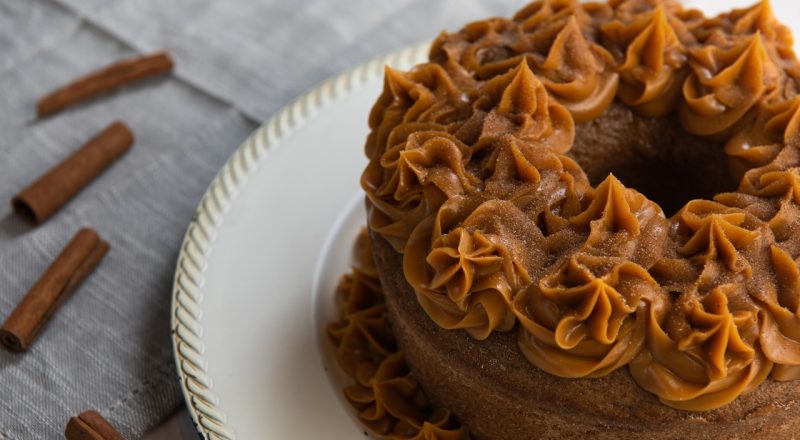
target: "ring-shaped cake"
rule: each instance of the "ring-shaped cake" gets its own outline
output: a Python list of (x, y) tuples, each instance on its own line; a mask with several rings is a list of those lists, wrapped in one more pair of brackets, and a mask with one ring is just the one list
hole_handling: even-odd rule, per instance
[(442, 34), (433, 44), (429, 62), (404, 72), (386, 69), (384, 91), (372, 109), (366, 149), (369, 163), (362, 176), (375, 261), (386, 296), (386, 313), (411, 370), (433, 403), (452, 411), (479, 439), (568, 438), (590, 435), (608, 439), (641, 433), (651, 438), (743, 438), (755, 435), (788, 438), (800, 431), (800, 328), (800, 131), (800, 65), (793, 54), (791, 32), (774, 18), (768, 1), (711, 18), (668, 0), (612, 0), (603, 4), (563, 0), (540, 0), (525, 7), (511, 19), (496, 18), (470, 23), (459, 32)]

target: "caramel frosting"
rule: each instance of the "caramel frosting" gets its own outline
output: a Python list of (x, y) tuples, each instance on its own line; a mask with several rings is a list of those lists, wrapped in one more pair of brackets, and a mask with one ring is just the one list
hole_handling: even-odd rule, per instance
[[(531, 280), (530, 269), (543, 259), (543, 252), (537, 245), (544, 241), (535, 223), (509, 201), (488, 200), (472, 210), (468, 201), (454, 200), (442, 209), (437, 217), (426, 220), (414, 232), (405, 250), (404, 268), (408, 282), (414, 287), (421, 305), (436, 323), (445, 329), (464, 329), (477, 339), (485, 339), (494, 331), (509, 331), (516, 321), (509, 305), (515, 294)], [(462, 220), (456, 220), (464, 211), (472, 211)], [(520, 234), (508, 234), (509, 230), (518, 230)], [(505, 214), (499, 218), (498, 212)]]
[[(755, 388), (771, 374), (776, 381), (800, 378), (800, 237), (796, 232), (800, 226), (800, 66), (793, 56), (790, 31), (776, 21), (768, 2), (710, 18), (670, 0), (612, 0), (605, 4), (583, 4), (575, 0), (539, 0), (525, 7), (511, 19), (497, 18), (471, 23), (459, 32), (441, 34), (431, 48), (430, 61), (404, 73), (387, 69), (384, 91), (372, 109), (366, 151), (369, 163), (360, 180), (367, 196), (369, 227), (403, 255), (403, 271), (423, 310), (443, 329), (462, 329), (480, 341), (497, 332), (517, 331), (521, 352), (540, 369), (562, 377), (598, 377), (627, 366), (634, 380), (669, 406), (698, 412), (716, 408)], [(688, 133), (724, 150), (732, 178), (740, 182), (738, 191), (690, 201), (669, 219), (658, 205), (611, 174), (594, 188), (579, 165), (568, 156), (582, 127), (592, 124), (617, 98), (647, 122), (649, 117), (676, 118)], [(381, 309), (350, 317), (336, 333), (343, 355), (363, 346), (347, 370), (378, 371), (366, 361), (386, 357), (385, 336), (376, 329)], [(358, 404), (369, 409), (374, 391), (366, 392)]]
[[(631, 18), (629, 22), (624, 22), (619, 19), (604, 25), (602, 29), (604, 37), (620, 50), (624, 47), (624, 58), (618, 69), (621, 79), (620, 91), (618, 95), (621, 101), (647, 116), (663, 116), (674, 111), (679, 101), (681, 89), (684, 80), (688, 74), (687, 64), (688, 58), (687, 48), (680, 40), (668, 19), (668, 12), (663, 4), (652, 11)], [(623, 13), (619, 14), (624, 17), (630, 14)], [(688, 44), (694, 43), (690, 40)]]
[[(618, 88), (618, 76), (614, 68), (614, 62), (609, 52), (601, 46), (585, 38), (576, 15), (571, 15), (544, 52), (546, 57), (531, 55), (537, 72), (547, 90), (563, 105), (569, 110), (576, 122), (582, 122), (596, 118), (605, 110), (614, 98)], [(534, 34), (530, 38), (534, 40), (531, 44), (535, 46), (535, 38), (542, 38)]]
[(756, 33), (760, 34), (771, 43), (770, 49), (775, 51), (780, 58), (794, 58), (793, 48), (793, 39), (790, 29), (778, 21), (775, 17), (771, 4), (769, 0), (763, 0), (750, 7), (733, 10), (714, 19), (713, 24), (723, 29), (727, 33), (734, 35), (751, 35)]
[(726, 284), (715, 288), (706, 294), (684, 294), (677, 300), (679, 307), (672, 309), (663, 324), (651, 309), (647, 325), (647, 350), (643, 350), (630, 364), (631, 375), (642, 387), (658, 396), (664, 403), (680, 409), (697, 410), (709, 410), (723, 405), (760, 384), (770, 373), (773, 364), (761, 353), (758, 341), (757, 311), (746, 307), (738, 308), (739, 303), (748, 303), (747, 299), (735, 297), (746, 295), (738, 285)]
[(582, 250), (600, 252), (606, 255), (623, 257), (635, 262), (649, 266), (655, 263), (654, 256), (659, 254), (668, 233), (668, 223), (661, 209), (653, 202), (637, 191), (627, 188), (612, 174), (584, 197), (584, 201), (589, 203), (582, 212), (569, 219), (572, 224), (579, 227), (589, 227), (589, 233)]
[(657, 316), (665, 314), (667, 299), (656, 282), (642, 266), (622, 259), (576, 254), (566, 261), (554, 272), (545, 276), (515, 299), (514, 311), (520, 322), (519, 343), (523, 354), (536, 366), (549, 373), (564, 377), (586, 377), (601, 376), (627, 364), (641, 349), (645, 340), (645, 327), (650, 309)]
[(770, 291), (764, 298), (764, 306), (766, 310), (762, 313), (762, 325), (760, 337), (761, 344), (767, 357), (776, 364), (772, 376), (778, 380), (792, 380), (800, 378), (800, 272), (797, 261), (790, 256), (787, 252), (778, 246), (770, 246), (771, 262), (778, 279), (777, 289)]
[(771, 377), (777, 380), (792, 380), (800, 378), (800, 301), (798, 295), (800, 283), (800, 273), (797, 260), (800, 255), (800, 243), (795, 232), (800, 225), (800, 159), (795, 148), (788, 148), (781, 151), (772, 162), (762, 167), (750, 170), (741, 181), (739, 193), (722, 194), (717, 197), (721, 202), (745, 210), (766, 223), (774, 238), (775, 244), (770, 244), (759, 271), (774, 274), (774, 282), (764, 283), (751, 291), (751, 296), (757, 299), (761, 307), (759, 316), (760, 330), (760, 343), (766, 357), (775, 364)]
[(434, 211), (450, 195), (463, 190), (471, 184), (470, 178), (459, 165), (470, 158), (464, 144), (456, 138), (422, 134), (427, 129), (440, 132), (448, 122), (464, 111), (465, 98), (446, 71), (437, 65), (429, 64), (407, 73), (398, 72), (387, 68), (384, 93), (370, 115), (370, 126), (372, 130), (365, 149), (371, 161), (362, 176), (362, 186), (370, 197), (370, 226), (379, 231), (399, 250), (415, 224)]
[(549, 98), (546, 90), (524, 61), (514, 69), (485, 82), (480, 89), (481, 97), (476, 100), (475, 105), (478, 109), (488, 111), (477, 147), (480, 148), (504, 136), (512, 136), (517, 139), (549, 148), (557, 152), (564, 152), (572, 144), (574, 137), (574, 127), (572, 118), (565, 108)]
[(351, 272), (343, 277), (336, 289), (336, 297), (341, 315), (339, 320), (328, 324), (327, 332), (336, 350), (336, 359), (340, 367), (354, 382), (344, 389), (345, 396), (355, 409), (359, 420), (372, 431), (390, 440), (464, 440), (469, 438), (469, 433), (445, 410), (432, 408), (419, 384), (410, 373), (403, 354), (398, 348), (386, 318), (385, 301), (372, 256), (368, 234), (363, 229), (354, 246), (355, 256)]
[(699, 135), (711, 135), (720, 133), (734, 125), (769, 91), (778, 86), (778, 68), (769, 56), (760, 33), (755, 34), (704, 46), (690, 51), (690, 63), (692, 73), (685, 82), (683, 88), (683, 101), (679, 112), (683, 125), (688, 132)]
[(793, 90), (789, 92), (790, 98), (785, 98), (783, 91), (777, 90), (759, 103), (752, 121), (741, 131), (732, 137), (725, 145), (725, 151), (728, 155), (732, 173), (738, 178), (743, 177), (744, 173), (751, 169), (761, 167), (771, 162), (786, 144), (790, 143), (797, 135), (800, 122), (800, 96), (795, 95)]
[(692, 200), (677, 214), (679, 226), (686, 238), (677, 240), (681, 243), (677, 253), (686, 256), (697, 256), (701, 264), (721, 262), (725, 264), (728, 270), (735, 272), (744, 272), (747, 277), (751, 275), (752, 270), (739, 251), (753, 242), (761, 233), (757, 230), (750, 230), (743, 226), (748, 216), (745, 212), (736, 208), (727, 208), (718, 203), (705, 200)]

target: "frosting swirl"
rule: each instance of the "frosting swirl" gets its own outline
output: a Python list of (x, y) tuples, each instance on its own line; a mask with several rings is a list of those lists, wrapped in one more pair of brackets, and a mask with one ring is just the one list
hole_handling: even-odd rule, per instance
[(572, 17), (576, 17), (579, 21), (583, 30), (593, 27), (593, 20), (591, 16), (585, 12), (581, 4), (578, 0), (543, 0), (533, 2), (524, 7), (513, 16), (514, 21), (520, 23), (523, 30), (527, 32), (534, 31), (540, 31), (547, 28), (547, 25), (570, 19)]
[(794, 380), (800, 378), (800, 272), (797, 261), (790, 256), (786, 251), (777, 246), (770, 246), (771, 262), (777, 276), (777, 289), (770, 292), (764, 297), (765, 309), (761, 317), (761, 325), (760, 342), (766, 356), (776, 364), (772, 374), (773, 378), (780, 380)]
[(608, 51), (601, 46), (584, 38), (577, 16), (573, 15), (568, 18), (545, 52), (546, 58), (536, 54), (532, 56), (537, 73), (548, 91), (563, 105), (568, 109), (576, 122), (583, 122), (596, 118), (611, 104), (618, 87), (618, 77), (614, 69), (613, 59)]
[(605, 24), (602, 29), (604, 37), (620, 47), (625, 47), (624, 60), (618, 68), (621, 81), (618, 95), (621, 101), (634, 108), (641, 114), (649, 116), (662, 116), (672, 112), (677, 106), (680, 97), (681, 85), (688, 72), (686, 68), (687, 62), (687, 49), (681, 42), (667, 19), (667, 13), (664, 5), (660, 5), (653, 11), (639, 16), (626, 23), (619, 20)]
[(590, 194), (583, 199), (589, 202), (587, 207), (579, 214), (569, 219), (572, 224), (581, 227), (589, 227), (590, 232), (583, 249), (599, 249), (605, 252), (611, 251), (611, 255), (621, 256), (649, 266), (653, 264), (652, 255), (660, 255), (660, 252), (652, 252), (662, 247), (667, 235), (668, 224), (660, 208), (641, 194), (626, 187), (611, 174)]
[(481, 87), (481, 96), (475, 103), (476, 107), (488, 112), (477, 147), (481, 147), (504, 136), (512, 136), (520, 140), (543, 146), (562, 153), (568, 150), (574, 139), (574, 125), (569, 112), (562, 106), (549, 98), (546, 90), (541, 82), (533, 73), (526, 62), (522, 62), (514, 69), (485, 82)]
[(698, 135), (710, 135), (720, 133), (737, 123), (751, 107), (756, 104), (765, 93), (776, 87), (778, 79), (777, 68), (767, 53), (760, 32), (750, 36), (741, 38), (732, 42), (722, 42), (718, 45), (708, 45), (704, 47), (690, 50), (690, 65), (693, 71), (683, 84), (683, 101), (679, 112), (684, 128), (691, 133)]
[(747, 305), (741, 286), (726, 284), (717, 287), (705, 294), (690, 292), (679, 298), (680, 308), (675, 308), (662, 323), (651, 309), (647, 325), (647, 346), (630, 364), (630, 372), (639, 385), (658, 396), (663, 403), (676, 408), (688, 410), (708, 410), (720, 407), (760, 384), (772, 370), (772, 362), (761, 352), (758, 338), (757, 311), (752, 308), (737, 306), (743, 303)]
[[(444, 207), (436, 218), (428, 218), (414, 231), (404, 253), (404, 269), (407, 280), (415, 290), (421, 306), (438, 325), (447, 329), (464, 329), (477, 339), (486, 339), (494, 330), (509, 331), (516, 321), (509, 305), (516, 293), (530, 282), (529, 268), (544, 258), (541, 250), (536, 250), (536, 244), (544, 240), (535, 224), (510, 202), (495, 200), (486, 201), (471, 209), (474, 202), (455, 199)], [(512, 229), (525, 232), (515, 238), (507, 232)], [(457, 220), (464, 210), (470, 214), (462, 220)], [(502, 212), (504, 217), (498, 217), (497, 212)]]
[(703, 264), (715, 264), (721, 260), (729, 270), (736, 272), (743, 272), (748, 276), (753, 272), (749, 264), (739, 251), (759, 237), (760, 231), (745, 228), (746, 212), (736, 208), (728, 208), (718, 203), (704, 200), (692, 200), (678, 213), (679, 223), (679, 235), (685, 235), (685, 239), (678, 239), (684, 242), (678, 249), (680, 255), (694, 257)]
[[(470, 176), (466, 175), (461, 162), (469, 159), (465, 145), (445, 132), (438, 137), (435, 132), (442, 130), (441, 126), (466, 111), (461, 93), (445, 70), (436, 65), (427, 64), (407, 74), (387, 69), (384, 92), (370, 115), (371, 133), (367, 140), (366, 151), (370, 161), (362, 176), (361, 182), (370, 202), (368, 208), (370, 226), (383, 234), (398, 251), (402, 251), (402, 245), (415, 224), (438, 207), (450, 193), (462, 191), (472, 183)], [(432, 133), (418, 133), (428, 127)], [(453, 167), (450, 172), (444, 170), (449, 166)]]
[(386, 321), (385, 308), (379, 279), (370, 254), (364, 255), (365, 252), (370, 252), (365, 238), (361, 238), (356, 249), (362, 249), (350, 274), (344, 276), (337, 287), (335, 294), (339, 308), (342, 312), (341, 319), (328, 325), (327, 332), (336, 346), (336, 359), (346, 374), (355, 377), (364, 377), (373, 373), (375, 362), (386, 357), (396, 349), (396, 344)]
[(578, 254), (572, 256), (554, 272), (546, 276), (514, 300), (514, 311), (521, 324), (519, 342), (522, 352), (534, 365), (549, 373), (564, 377), (592, 377), (604, 375), (628, 363), (641, 349), (645, 340), (645, 325), (649, 309), (658, 317), (666, 312), (666, 300), (658, 285), (644, 268), (626, 260)]
[(359, 420), (372, 430), (381, 434), (388, 434), (393, 431), (396, 420), (413, 421), (421, 420), (423, 416), (420, 410), (410, 403), (418, 399), (418, 395), (421, 391), (417, 382), (411, 377), (405, 362), (402, 352), (394, 352), (380, 362), (376, 370), (368, 375), (364, 374), (355, 377), (356, 383), (345, 388), (344, 392), (346, 397), (359, 412), (358, 416)]
[(770, 42), (770, 48), (774, 49), (780, 58), (794, 58), (791, 30), (775, 18), (771, 4), (769, 0), (762, 0), (751, 7), (733, 10), (716, 18), (713, 24), (733, 35), (750, 35), (758, 33)]

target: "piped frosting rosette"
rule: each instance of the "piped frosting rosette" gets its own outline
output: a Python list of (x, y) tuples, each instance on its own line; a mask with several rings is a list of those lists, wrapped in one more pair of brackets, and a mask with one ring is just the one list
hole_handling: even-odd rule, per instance
[(786, 249), (800, 249), (800, 240), (795, 232), (800, 225), (800, 152), (793, 141), (789, 146), (780, 150), (775, 159), (766, 165), (747, 171), (740, 183), (738, 192), (720, 194), (714, 199), (726, 205), (737, 207), (752, 214), (768, 224), (776, 242)]
[(725, 146), (725, 151), (728, 157), (730, 173), (736, 178), (741, 179), (749, 170), (767, 165), (776, 158), (785, 145), (798, 134), (798, 109), (800, 109), (800, 98), (795, 98), (791, 100), (779, 100), (777, 104), (769, 106), (761, 102), (754, 118), (745, 128), (729, 139)]
[(374, 263), (368, 238), (363, 232), (359, 237), (355, 246), (354, 262), (351, 273), (344, 276), (336, 289), (336, 300), (342, 316), (339, 320), (330, 324), (326, 330), (336, 346), (336, 358), (345, 373), (353, 377), (367, 378), (374, 373), (376, 364), (392, 353), (397, 350), (394, 337), (388, 327), (382, 289)]
[(777, 280), (774, 284), (768, 284), (757, 293), (764, 309), (760, 317), (761, 325), (760, 341), (766, 356), (776, 364), (771, 376), (778, 380), (793, 380), (800, 379), (800, 272), (797, 259), (792, 257), (788, 252), (777, 245), (772, 245), (770, 249), (770, 258)]
[(761, 273), (772, 274), (774, 278), (762, 282), (754, 289), (750, 290), (751, 296), (761, 304), (760, 324), (761, 328), (761, 344), (767, 357), (776, 364), (772, 374), (776, 380), (791, 380), (800, 378), (800, 295), (800, 275), (797, 258), (800, 254), (800, 240), (795, 233), (800, 225), (800, 163), (796, 149), (784, 149), (773, 162), (763, 167), (749, 171), (742, 182), (741, 192), (721, 195), (717, 198), (728, 204), (739, 206), (766, 222), (774, 237), (775, 244), (769, 246), (768, 256), (757, 270)]
[[(659, 4), (654, 10), (637, 15), (618, 10), (618, 17), (602, 27), (603, 36), (619, 52), (621, 60), (617, 69), (621, 80), (618, 96), (622, 102), (634, 108), (640, 113), (647, 116), (663, 116), (672, 112), (677, 107), (683, 82), (688, 74), (687, 61), (687, 45), (694, 44), (694, 37), (688, 31), (676, 32), (673, 26), (682, 26), (682, 22), (670, 14), (664, 4)], [(683, 36), (686, 41), (681, 41), (678, 35)]]
[(690, 50), (690, 65), (692, 72), (683, 84), (683, 102), (679, 109), (679, 114), (684, 128), (689, 132), (696, 135), (713, 135), (722, 133), (739, 122), (752, 107), (766, 94), (778, 86), (779, 78), (778, 68), (768, 54), (761, 34), (758, 32), (751, 35), (730, 38), (717, 33), (702, 47)]
[(741, 284), (725, 284), (703, 293), (689, 291), (676, 300), (681, 307), (673, 307), (671, 313), (662, 322), (652, 309), (646, 326), (646, 347), (630, 364), (630, 372), (640, 386), (658, 396), (661, 401), (675, 408), (698, 411), (714, 409), (727, 404), (738, 396), (758, 386), (769, 375), (773, 363), (762, 353), (758, 338), (758, 310), (752, 304)]
[(613, 100), (618, 88), (618, 77), (614, 67), (614, 61), (610, 53), (603, 47), (586, 37), (580, 23), (579, 15), (573, 14), (558, 20), (549, 18), (546, 26), (539, 27), (533, 32), (527, 33), (517, 42), (518, 50), (523, 51), (531, 61), (537, 75), (543, 82), (547, 91), (569, 110), (576, 122), (583, 122), (596, 118), (608, 107)]
[(679, 254), (689, 259), (704, 270), (703, 276), (709, 279), (715, 279), (724, 271), (739, 273), (748, 278), (752, 276), (753, 269), (751, 263), (746, 256), (757, 254), (759, 249), (763, 248), (760, 238), (767, 228), (759, 220), (740, 209), (726, 207), (716, 202), (705, 200), (692, 200), (675, 216), (677, 220), (677, 240), (680, 244), (677, 250)]
[(585, 177), (574, 162), (555, 153), (560, 145), (571, 145), (573, 135), (570, 114), (558, 104), (548, 99), (547, 93), (524, 62), (516, 68), (483, 84), (483, 97), (476, 102), (476, 108), (486, 109), (486, 122), (472, 153), (485, 156), (477, 173), (488, 176), (482, 191), (449, 198), (435, 215), (427, 218), (414, 230), (404, 250), (404, 269), (407, 279), (417, 293), (420, 303), (437, 324), (448, 329), (464, 329), (478, 339), (484, 339), (495, 330), (510, 330), (515, 321), (510, 305), (514, 295), (530, 282), (530, 272), (544, 256), (545, 239), (536, 221), (541, 219), (548, 231), (557, 232), (565, 225), (558, 221), (578, 207), (579, 196), (589, 187)]
[(438, 325), (446, 329), (463, 329), (477, 339), (485, 339), (494, 331), (509, 331), (516, 322), (510, 305), (516, 293), (531, 282), (531, 270), (544, 260), (544, 251), (541, 246), (544, 238), (535, 223), (510, 201), (492, 200), (485, 201), (456, 198), (445, 203), (436, 216), (426, 219), (414, 232), (409, 240), (404, 253), (404, 270), (407, 281), (414, 289), (421, 306)]
[(575, 254), (561, 264), (554, 272), (543, 277), (515, 299), (513, 309), (520, 322), (519, 341), (520, 348), (529, 361), (543, 370), (562, 377), (594, 377), (604, 375), (627, 364), (641, 349), (645, 342), (646, 323), (649, 315), (663, 316), (666, 311), (667, 297), (656, 282), (643, 267), (620, 258)]
[(791, 30), (776, 19), (773, 9), (769, 0), (762, 0), (752, 6), (733, 10), (708, 20), (707, 27), (715, 31), (733, 35), (749, 35), (760, 33), (770, 44), (768, 49), (773, 52), (777, 57), (786, 59), (794, 57), (792, 46), (792, 37)]
[(396, 352), (389, 355), (377, 365), (376, 369), (368, 375), (354, 377), (357, 382), (344, 389), (345, 396), (359, 411), (358, 418), (372, 430), (381, 434), (388, 434), (392, 432), (397, 419), (409, 423), (423, 418), (421, 411), (413, 402), (423, 398), (419, 384), (411, 377), (402, 352)]
[[(384, 236), (398, 251), (402, 250), (410, 232), (422, 219), (434, 213), (445, 200), (454, 196), (473, 193), (480, 189), (481, 181), (466, 168), (472, 154), (480, 152), (490, 156), (495, 145), (502, 143), (500, 137), (513, 134), (514, 138), (558, 151), (565, 151), (572, 143), (575, 129), (569, 112), (547, 96), (547, 92), (524, 62), (516, 68), (480, 85), (481, 96), (470, 107), (467, 95), (457, 91), (446, 72), (438, 66), (430, 67), (432, 72), (423, 73), (427, 68), (407, 74), (388, 71), (384, 92), (372, 114), (388, 113), (401, 115), (392, 120), (375, 122), (367, 144), (370, 161), (362, 176), (362, 186), (367, 193), (370, 226)], [(449, 105), (419, 104), (437, 94), (448, 102), (457, 95), (458, 104)], [(437, 85), (433, 93), (429, 88), (431, 83)], [(467, 105), (466, 109), (458, 109), (459, 105)]]
[[(726, 142), (725, 151), (728, 155), (732, 177), (740, 179), (749, 169), (761, 167), (773, 160), (788, 141), (797, 135), (798, 123), (798, 82), (800, 71), (792, 49), (791, 31), (775, 19), (769, 0), (764, 0), (749, 8), (735, 10), (706, 21), (706, 41), (715, 46), (727, 49), (732, 54), (740, 48), (744, 49), (738, 59), (730, 66), (739, 65), (752, 86), (740, 82), (742, 92), (752, 93), (757, 102), (753, 105), (747, 100), (738, 100), (738, 111), (729, 113), (729, 120), (737, 119), (733, 127), (735, 134)], [(716, 61), (723, 64), (728, 56), (723, 56)], [(762, 82), (760, 87), (756, 82), (756, 78)], [(739, 117), (731, 117), (740, 112)]]
[(582, 32), (591, 38), (595, 35), (598, 19), (604, 20), (611, 16), (612, 10), (608, 5), (600, 3), (590, 4), (583, 4), (578, 0), (544, 0), (532, 2), (524, 7), (513, 16), (513, 21), (519, 23), (523, 31), (528, 32), (543, 30), (549, 30), (550, 35), (558, 33), (560, 27), (559, 22), (563, 22), (573, 17), (577, 19)]
[(588, 228), (588, 236), (581, 249), (586, 252), (598, 252), (626, 258), (643, 265), (648, 268), (656, 262), (652, 259), (662, 254), (658, 251), (663, 247), (668, 231), (668, 223), (661, 209), (653, 202), (637, 191), (626, 188), (614, 175), (610, 175), (584, 198), (585, 210), (570, 218), (571, 224), (583, 228)]
[(764, 264), (764, 244), (772, 238), (768, 227), (756, 217), (739, 208), (729, 207), (713, 201), (695, 200), (687, 204), (674, 218), (676, 225), (674, 231), (677, 256), (673, 268), (675, 281), (666, 286), (676, 295), (667, 317), (661, 321), (653, 315), (647, 324), (647, 346), (630, 364), (630, 371), (635, 380), (645, 389), (657, 395), (662, 402), (678, 409), (702, 411), (720, 407), (758, 386), (771, 372), (774, 363), (764, 352), (760, 337), (764, 309), (752, 293), (761, 289), (760, 280), (753, 276)]
[(526, 62), (521, 62), (516, 68), (483, 83), (480, 88), (481, 96), (473, 103), (477, 112), (485, 112), (486, 116), (483, 122), (480, 136), (473, 149), (477, 152), (493, 146), (502, 137), (510, 137), (561, 153), (566, 152), (572, 145), (574, 138), (574, 124), (569, 112), (554, 100), (550, 99), (540, 80), (533, 74)]

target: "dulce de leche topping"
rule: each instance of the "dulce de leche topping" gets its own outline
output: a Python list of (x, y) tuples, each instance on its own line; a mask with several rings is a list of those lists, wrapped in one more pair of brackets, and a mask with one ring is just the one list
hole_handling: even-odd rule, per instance
[(387, 320), (384, 294), (372, 256), (369, 237), (364, 229), (355, 243), (355, 260), (351, 272), (342, 277), (336, 291), (336, 296), (340, 313), (339, 320), (328, 325), (327, 332), (335, 347), (335, 356), (338, 364), (354, 382), (344, 389), (345, 396), (357, 412), (357, 417), (368, 428), (390, 440), (464, 440), (469, 438), (469, 433), (447, 411), (432, 408), (418, 382), (410, 373), (402, 351), (398, 349)]
[[(443, 329), (463, 329), (481, 341), (498, 332), (517, 331), (521, 352), (538, 368), (563, 377), (597, 377), (626, 366), (636, 382), (667, 405), (691, 411), (721, 407), (766, 379), (787, 380), (800, 377), (800, 157), (799, 66), (793, 54), (790, 32), (775, 20), (768, 2), (711, 18), (667, 0), (614, 0), (606, 4), (582, 4), (576, 0), (541, 0), (528, 5), (511, 19), (495, 18), (470, 24), (457, 33), (443, 34), (433, 43), (429, 61), (405, 73), (387, 69), (384, 91), (371, 112), (366, 152), (370, 162), (361, 178), (367, 197), (369, 227), (404, 255), (403, 271), (425, 312)], [(669, 219), (658, 204), (611, 175), (593, 188), (580, 166), (569, 155), (582, 127), (600, 117), (616, 99), (645, 121), (652, 117), (677, 118), (683, 130), (723, 149), (728, 163), (720, 163), (739, 184), (738, 191), (719, 194), (712, 200), (693, 199)]]

